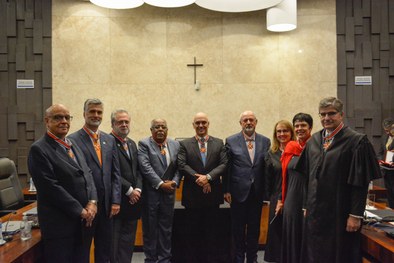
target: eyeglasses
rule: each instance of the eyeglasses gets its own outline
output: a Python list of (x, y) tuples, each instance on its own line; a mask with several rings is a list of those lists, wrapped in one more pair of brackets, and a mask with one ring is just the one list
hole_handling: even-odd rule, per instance
[(115, 121), (116, 126), (117, 125), (121, 125), (126, 124), (127, 126), (130, 122), (126, 120), (122, 120), (124, 121)]
[(195, 127), (196, 126), (201, 126), (199, 125), (205, 126), (209, 123), (206, 121), (198, 121), (194, 122)]
[(244, 118), (246, 119), (242, 119), (243, 124), (244, 123), (248, 123), (248, 122), (252, 123), (256, 121), (256, 119), (254, 118)]
[(64, 118), (67, 122), (72, 121), (73, 117), (74, 116), (66, 115), (53, 115), (55, 116), (50, 116), (51, 119), (57, 122), (59, 122), (63, 120)]
[(288, 133), (291, 131), (289, 130), (276, 130), (276, 132), (277, 134)]
[(330, 117), (330, 118), (334, 116), (338, 113), (340, 112), (336, 111), (334, 112), (329, 112), (323, 113), (319, 113), (319, 115), (321, 118), (325, 118), (326, 116)]
[(161, 128), (163, 130), (167, 130), (167, 126), (163, 125), (157, 125), (152, 127), (154, 128), (152, 129), (159, 130)]

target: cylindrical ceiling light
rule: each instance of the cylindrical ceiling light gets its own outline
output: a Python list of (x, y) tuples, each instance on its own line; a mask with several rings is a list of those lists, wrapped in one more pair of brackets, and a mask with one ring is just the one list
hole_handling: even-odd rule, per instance
[(194, 0), (145, 0), (145, 4), (146, 3), (153, 6), (165, 8), (173, 8), (186, 6), (194, 3), (196, 1)]
[(281, 32), (290, 31), (296, 29), (297, 25), (297, 0), (283, 0), (282, 2), (275, 6), (268, 9), (266, 14), (267, 24), (267, 30), (275, 32)]
[(259, 10), (268, 8), (276, 5), (283, 0), (196, 0), (195, 3), (201, 7), (215, 11), (226, 12), (246, 12)]
[(124, 9), (135, 8), (140, 6), (145, 3), (144, 2), (143, 0), (90, 0), (90, 2), (98, 6), (106, 8), (117, 9)]

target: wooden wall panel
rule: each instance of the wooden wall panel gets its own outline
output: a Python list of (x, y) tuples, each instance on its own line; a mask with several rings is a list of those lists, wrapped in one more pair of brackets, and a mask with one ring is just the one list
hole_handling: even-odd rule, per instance
[[(30, 146), (33, 142), (43, 135), (45, 128), (43, 118), (43, 112), (52, 102), (51, 33), (52, 24), (51, 13), (52, 0), (0, 0), (0, 119), (0, 157), (7, 157), (15, 161), (23, 186), (28, 180), (27, 157)], [(34, 89), (16, 89), (16, 79), (34, 79), (35, 85)], [(46, 91), (43, 91), (44, 86)]]
[[(338, 97), (344, 101), (346, 108), (347, 123), (358, 131), (366, 133), (377, 148), (382, 132), (381, 123), (384, 118), (390, 117), (394, 117), (394, 1), (390, 0), (337, 0), (337, 24), (337, 28), (341, 28), (344, 22), (345, 30), (337, 30), (337, 49), (338, 55), (346, 59), (338, 59)], [(354, 82), (355, 76), (372, 76), (372, 85), (368, 86), (356, 86)], [(338, 10), (339, 9), (345, 8), (347, 10)]]

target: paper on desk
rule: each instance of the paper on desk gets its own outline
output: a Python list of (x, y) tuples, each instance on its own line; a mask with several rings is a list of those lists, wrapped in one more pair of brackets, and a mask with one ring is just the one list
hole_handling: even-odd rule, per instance
[(7, 221), (2, 224), (2, 232), (5, 233), (5, 232), (11, 234), (16, 232), (20, 230), (21, 221)]
[[(365, 216), (368, 218), (374, 218), (378, 220), (380, 220), (383, 218), (379, 216), (370, 211), (366, 210), (365, 211)], [(386, 222), (386, 223), (390, 224), (394, 226), (394, 222)], [(388, 211), (385, 212), (388, 212), (392, 209), (384, 209)], [(380, 210), (375, 210), (378, 211)]]

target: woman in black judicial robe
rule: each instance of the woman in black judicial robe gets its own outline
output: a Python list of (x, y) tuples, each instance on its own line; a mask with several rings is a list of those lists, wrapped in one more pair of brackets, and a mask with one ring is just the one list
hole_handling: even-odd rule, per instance
[(280, 262), (284, 263), (287, 262), (300, 262), (300, 258), (302, 237), (303, 211), (302, 209), (303, 203), (303, 197), (305, 193), (305, 188), (306, 180), (305, 176), (296, 171), (295, 167), (300, 156), (294, 156), (289, 163), (287, 170), (287, 180), (288, 184), (286, 200), (283, 209), (282, 235), (281, 258)]
[(282, 190), (281, 194), (283, 206), (282, 238), (281, 255), (280, 262), (285, 263), (296, 263), (301, 262), (300, 260), (302, 237), (303, 213), (303, 200), (306, 188), (306, 176), (295, 170), (299, 157), (308, 139), (310, 138), (313, 125), (313, 119), (309, 114), (299, 113), (293, 117), (293, 123), (297, 140), (289, 143), (287, 145), (281, 159), (282, 165)]
[[(281, 191), (282, 181), (282, 166), (280, 160), (283, 151), (286, 145), (290, 140), (294, 140), (294, 134), (293, 127), (290, 122), (284, 120), (277, 122), (274, 128), (272, 147), (266, 156), (265, 163), (266, 161), (266, 174), (268, 181), (267, 185), (268, 189), (265, 191), (269, 193), (270, 208), (269, 206), (269, 223), (274, 218), (276, 206), (279, 199), (279, 195)], [(272, 223), (268, 225), (267, 239), (264, 256), (264, 260), (268, 262), (279, 262), (280, 257), (280, 253), (282, 229), (282, 216), (280, 213)]]

